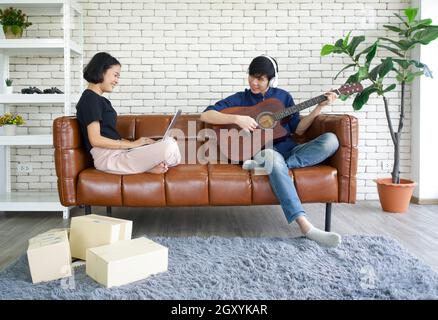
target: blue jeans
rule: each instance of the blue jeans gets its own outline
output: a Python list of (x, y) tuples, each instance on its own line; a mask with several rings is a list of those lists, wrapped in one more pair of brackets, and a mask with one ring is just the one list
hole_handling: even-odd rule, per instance
[(334, 133), (325, 133), (310, 141), (296, 146), (284, 156), (278, 152), (272, 149), (264, 149), (254, 156), (254, 160), (268, 171), (269, 175), (270, 183), (274, 193), (279, 201), (288, 222), (290, 223), (300, 216), (304, 216), (305, 212), (297, 193), (293, 181), (288, 174), (289, 168), (300, 168), (315, 165), (322, 162), (334, 154), (339, 146), (339, 141)]

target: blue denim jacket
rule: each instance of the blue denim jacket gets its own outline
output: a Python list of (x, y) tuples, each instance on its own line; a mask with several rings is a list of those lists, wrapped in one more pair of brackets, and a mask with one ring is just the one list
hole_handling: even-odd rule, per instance
[[(265, 95), (259, 94), (253, 94), (250, 89), (244, 89), (246, 91), (238, 92), (224, 99), (217, 102), (213, 105), (208, 107), (203, 111), (213, 110), (220, 111), (226, 108), (230, 107), (253, 106), (269, 98), (275, 98), (281, 101), (285, 107), (290, 107), (295, 104), (291, 94), (282, 89), (276, 88), (269, 88)], [(274, 149), (284, 155), (294, 147), (297, 145), (289, 135), (286, 138), (274, 143)], [(283, 124), (284, 128), (290, 133), (294, 133), (300, 120), (299, 113), (298, 111), (291, 116), (289, 121)]]

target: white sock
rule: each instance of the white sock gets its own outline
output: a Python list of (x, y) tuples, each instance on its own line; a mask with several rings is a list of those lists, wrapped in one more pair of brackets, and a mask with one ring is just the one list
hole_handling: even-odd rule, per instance
[(247, 170), (253, 170), (254, 168), (261, 167), (260, 163), (259, 165), (255, 160), (247, 160), (243, 162), (242, 169)]
[(324, 231), (312, 226), (308, 232), (304, 235), (308, 238), (315, 241), (321, 245), (327, 247), (334, 247), (338, 246), (341, 242), (341, 236), (338, 234), (334, 232), (328, 232)]

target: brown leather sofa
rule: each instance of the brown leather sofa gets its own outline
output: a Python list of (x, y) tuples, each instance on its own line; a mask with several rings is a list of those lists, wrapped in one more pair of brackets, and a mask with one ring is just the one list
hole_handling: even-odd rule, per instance
[[(182, 115), (175, 126), (186, 134), (185, 139), (178, 139), (178, 143), (185, 146), (182, 164), (171, 168), (164, 174), (154, 174), (144, 173), (132, 175), (116, 175), (95, 170), (91, 157), (84, 148), (81, 140), (78, 123), (75, 117), (61, 117), (54, 120), (53, 129), (56, 173), (58, 178), (58, 190), (61, 203), (65, 206), (85, 206), (86, 214), (91, 212), (90, 206), (106, 206), (109, 215), (113, 206), (118, 207), (213, 206), (272, 205), (278, 202), (270, 187), (268, 175), (255, 175), (242, 169), (239, 164), (211, 163), (206, 164), (187, 152), (189, 143), (195, 144), (197, 149), (204, 143), (189, 134), (190, 129), (198, 132), (210, 126), (199, 120), (199, 115)], [(310, 140), (325, 132), (334, 132), (340, 141), (340, 147), (335, 155), (322, 164), (310, 167), (290, 170), (293, 175), (298, 194), (303, 203), (326, 203), (326, 230), (330, 230), (331, 203), (356, 203), (356, 187), (358, 128), (357, 119), (349, 115), (319, 115), (303, 136), (299, 137), (301, 142)], [(118, 130), (124, 139), (135, 139), (141, 136), (161, 136), (170, 122), (171, 116), (163, 115), (120, 115), (117, 121)]]

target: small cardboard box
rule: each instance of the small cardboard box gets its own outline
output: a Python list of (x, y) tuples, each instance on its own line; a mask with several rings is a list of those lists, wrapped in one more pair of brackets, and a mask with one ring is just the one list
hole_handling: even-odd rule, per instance
[(86, 274), (101, 284), (107, 287), (118, 286), (126, 284), (146, 278), (153, 274), (167, 271), (168, 265), (168, 248), (156, 243), (149, 239), (143, 237), (135, 239), (117, 242), (113, 244), (94, 248), (88, 248), (86, 256)]
[(33, 283), (49, 281), (71, 276), (72, 272), (70, 248), (66, 229), (53, 229), (29, 239), (29, 244), (27, 254), (30, 271)]
[(127, 240), (131, 239), (132, 227), (132, 221), (92, 214), (84, 216), (74, 217), (71, 219), (70, 234), (70, 245), (72, 257), (85, 260), (86, 256), (86, 249), (109, 244), (122, 240)]

